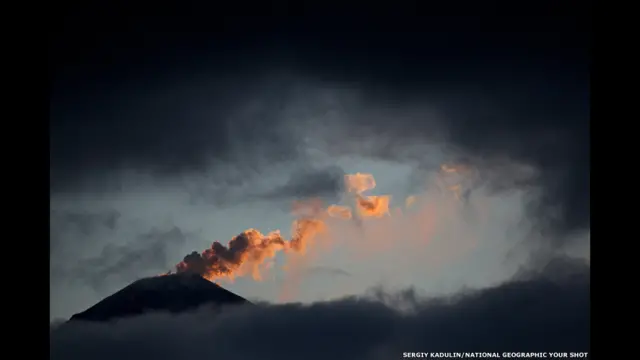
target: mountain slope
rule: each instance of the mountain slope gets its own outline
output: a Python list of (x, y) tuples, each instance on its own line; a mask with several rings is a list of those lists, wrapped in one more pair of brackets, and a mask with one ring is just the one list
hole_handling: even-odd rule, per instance
[(168, 312), (177, 313), (197, 308), (206, 304), (216, 307), (231, 305), (251, 304), (247, 300), (195, 274), (182, 273), (141, 279), (137, 281), (108, 297), (86, 310), (71, 317), (70, 321), (106, 321), (143, 314), (149, 312)]

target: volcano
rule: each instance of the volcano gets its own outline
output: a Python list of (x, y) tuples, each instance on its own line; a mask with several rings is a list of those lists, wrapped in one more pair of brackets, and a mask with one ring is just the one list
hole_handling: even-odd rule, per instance
[(155, 312), (161, 312), (178, 313), (191, 310), (205, 306), (209, 306), (216, 310), (224, 306), (251, 304), (249, 301), (193, 273), (181, 273), (140, 279), (104, 299), (83, 312), (73, 315), (69, 321), (86, 321), (103, 322)]

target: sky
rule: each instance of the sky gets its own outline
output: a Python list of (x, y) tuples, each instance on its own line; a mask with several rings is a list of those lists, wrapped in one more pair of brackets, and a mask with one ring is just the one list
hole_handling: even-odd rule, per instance
[[(125, 15), (115, 9), (71, 9), (50, 43), (50, 319), (66, 319), (139, 278), (168, 272), (193, 251), (205, 251), (215, 240), (224, 245), (250, 227), (266, 234), (277, 229), (289, 240), (296, 215), (291, 205), (311, 201), (355, 207), (345, 179), (345, 174), (371, 173), (376, 185), (361, 196), (390, 195), (389, 213), (380, 217), (326, 218), (327, 231), (316, 236), (304, 254), (281, 251), (263, 263), (258, 281), (250, 275), (218, 279), (222, 286), (248, 299), (267, 304), (263, 313), (237, 312), (202, 329), (192, 324), (201, 314), (172, 319), (155, 318), (118, 326), (133, 339), (144, 336), (149, 322), (173, 332), (180, 325), (195, 331), (169, 351), (178, 351), (216, 328), (228, 329), (229, 352), (250, 323), (258, 324), (252, 335), (280, 326), (316, 338), (320, 327), (343, 327), (330, 311), (360, 323), (371, 321), (371, 337), (355, 338), (353, 352), (363, 358), (406, 351), (408, 344), (441, 344), (444, 352), (456, 346), (435, 331), (464, 326), (459, 314), (470, 315), (469, 325), (499, 318), (508, 308), (525, 313), (518, 298), (529, 299), (547, 310), (548, 324), (575, 335), (548, 347), (580, 352), (588, 341), (588, 282), (590, 241), (589, 146), (589, 38), (586, 9), (539, 6), (546, 15), (450, 17), (273, 17), (233, 18), (193, 11), (189, 16)], [(495, 334), (515, 326), (529, 326), (533, 340), (512, 339), (533, 352), (542, 325), (522, 314), (496, 326)], [(411, 304), (414, 314), (410, 316), (379, 307), (398, 296)], [(109, 343), (103, 330), (94, 329), (83, 342), (88, 352)], [(66, 348), (81, 335), (62, 334), (58, 349)], [(276, 335), (267, 335), (263, 345), (275, 356), (288, 357), (267, 342)], [(250, 358), (252, 349), (222, 357)], [(465, 348), (480, 351), (478, 337)], [(461, 343), (474, 335), (468, 331), (458, 334)], [(291, 354), (314, 342), (307, 337)], [(458, 299), (444, 305), (427, 299)], [(158, 329), (154, 341), (170, 335)], [(486, 339), (487, 348), (503, 345)], [(307, 324), (318, 321), (318, 329)]]

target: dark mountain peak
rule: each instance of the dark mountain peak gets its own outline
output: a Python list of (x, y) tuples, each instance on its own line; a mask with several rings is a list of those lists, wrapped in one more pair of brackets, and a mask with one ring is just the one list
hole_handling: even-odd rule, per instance
[(176, 313), (191, 310), (206, 305), (211, 305), (214, 309), (222, 306), (248, 304), (247, 300), (207, 280), (196, 274), (182, 273), (140, 279), (104, 299), (83, 312), (73, 315), (69, 321), (81, 320), (86, 321), (108, 321), (126, 317), (139, 315), (150, 312), (167, 312)]
[(127, 287), (125, 289), (129, 288), (141, 291), (174, 290), (183, 289), (212, 288), (212, 285), (221, 289), (217, 284), (213, 283), (194, 273), (181, 273), (179, 274), (170, 274), (152, 277), (143, 278), (133, 282)]

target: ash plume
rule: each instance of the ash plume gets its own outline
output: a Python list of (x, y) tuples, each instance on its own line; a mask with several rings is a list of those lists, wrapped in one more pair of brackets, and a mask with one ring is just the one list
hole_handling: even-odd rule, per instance
[[(297, 217), (292, 224), (291, 239), (285, 239), (278, 230), (265, 234), (253, 228), (248, 229), (231, 239), (226, 247), (218, 241), (213, 242), (212, 246), (200, 253), (195, 251), (185, 256), (175, 269), (176, 273), (189, 272), (196, 273), (211, 281), (225, 279), (230, 280), (250, 274), (256, 280), (262, 280), (262, 271), (270, 266), (270, 262), (279, 252), (304, 256), (312, 248), (317, 237), (327, 233), (334, 224), (328, 219), (349, 220), (355, 211), (359, 219), (369, 218), (378, 219), (384, 216), (391, 216), (390, 209), (391, 195), (365, 195), (364, 193), (375, 188), (376, 184), (373, 174), (357, 173), (344, 175), (345, 195), (352, 200), (353, 209), (348, 206), (333, 204), (325, 207), (320, 199), (310, 199), (306, 201), (297, 201), (293, 203), (292, 212)], [(442, 174), (461, 173), (460, 167), (442, 165)], [(447, 187), (458, 199), (461, 184)], [(407, 207), (415, 201), (415, 196), (411, 196), (406, 200)]]

